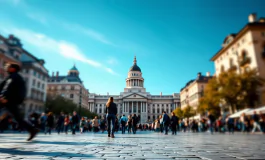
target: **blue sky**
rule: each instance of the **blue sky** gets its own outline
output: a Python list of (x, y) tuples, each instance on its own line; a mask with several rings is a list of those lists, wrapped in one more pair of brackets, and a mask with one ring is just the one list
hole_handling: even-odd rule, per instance
[(147, 91), (153, 94), (170, 94), (179, 92), (182, 87), (200, 71), (204, 74), (208, 71), (214, 74), (214, 65), (209, 59), (219, 50), (224, 39), (228, 34), (237, 32), (247, 23), (249, 14), (255, 12), (261, 17), (265, 17), (265, 1), (259, 0), (244, 0), (238, 1), (220, 0), (187, 0), (183, 1), (171, 0), (166, 1), (150, 0), (118, 0), (114, 1), (92, 0), (78, 0), (74, 1), (58, 0), (0, 0), (0, 34), (4, 35), (13, 34), (21, 39), (25, 49), (46, 61), (45, 65), (50, 74), (59, 70), (60, 75), (66, 74), (75, 62), (80, 72), (80, 76), (89, 92), (100, 94), (118, 94), (124, 90), (127, 73), (133, 62), (133, 56), (137, 56), (138, 65), (142, 71)]

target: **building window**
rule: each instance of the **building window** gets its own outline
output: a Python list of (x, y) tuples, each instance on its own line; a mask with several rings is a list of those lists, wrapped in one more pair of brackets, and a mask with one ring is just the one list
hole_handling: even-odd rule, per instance
[(222, 64), (221, 68), (221, 72), (224, 72), (224, 66)]
[(247, 58), (247, 52), (245, 51), (243, 51), (241, 55), (242, 56), (242, 60), (246, 60)]
[(34, 70), (33, 75), (36, 76), (37, 72), (35, 71)]
[(71, 90), (74, 90), (74, 86), (71, 86)]
[(62, 90), (65, 90), (65, 86), (62, 86)]
[(157, 108), (157, 113), (160, 113), (159, 108)]
[(40, 82), (37, 83), (37, 88), (40, 88)]
[(70, 98), (74, 98), (74, 95), (72, 94), (70, 94)]
[(34, 78), (32, 85), (33, 85), (34, 87), (36, 82)]
[(42, 84), (42, 89), (44, 89), (44, 84)]
[(233, 60), (234, 59), (230, 58), (229, 63), (230, 63), (230, 67), (234, 66), (233, 65)]

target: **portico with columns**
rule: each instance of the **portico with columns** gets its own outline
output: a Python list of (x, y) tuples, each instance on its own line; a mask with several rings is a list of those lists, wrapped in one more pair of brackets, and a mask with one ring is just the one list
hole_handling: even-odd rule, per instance
[(173, 111), (175, 108), (180, 107), (180, 98), (178, 93), (174, 93), (171, 95), (162, 95), (162, 91), (159, 95), (151, 95), (144, 87), (144, 79), (142, 76), (142, 72), (140, 68), (137, 64), (137, 60), (134, 56), (133, 66), (130, 68), (126, 78), (124, 92), (121, 92), (120, 95), (98, 95), (93, 93), (89, 94), (89, 107), (90, 111), (97, 113), (102, 118), (105, 114), (105, 105), (109, 97), (113, 97), (118, 109), (118, 117), (120, 117), (124, 114), (126, 116), (136, 114), (140, 119), (140, 124), (146, 123), (150, 123), (154, 120), (160, 115), (162, 114), (162, 111), (166, 111), (170, 114), (169, 112)]

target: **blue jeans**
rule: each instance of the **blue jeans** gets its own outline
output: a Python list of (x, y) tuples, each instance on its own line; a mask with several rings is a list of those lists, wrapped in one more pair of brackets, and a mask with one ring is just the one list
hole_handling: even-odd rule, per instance
[(125, 134), (125, 125), (122, 125), (122, 134)]
[[(114, 134), (115, 130), (115, 125), (116, 115), (112, 114), (107, 114), (106, 117), (107, 118), (108, 132), (109, 136), (111, 134)], [(112, 127), (111, 125), (112, 123)]]

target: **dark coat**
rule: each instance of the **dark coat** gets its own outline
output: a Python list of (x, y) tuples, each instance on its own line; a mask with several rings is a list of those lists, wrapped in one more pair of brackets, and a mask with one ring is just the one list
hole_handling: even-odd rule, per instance
[(47, 126), (52, 128), (54, 125), (54, 117), (50, 115), (47, 117), (47, 123), (46, 121)]
[(115, 103), (110, 103), (110, 105), (108, 108), (106, 105), (106, 114), (112, 114), (116, 115), (117, 113), (117, 107)]
[(12, 105), (18, 105), (22, 103), (25, 98), (26, 94), (26, 88), (25, 83), (23, 79), (19, 74), (15, 72), (16, 73), (11, 73), (0, 85), (0, 97), (3, 97), (8, 100), (7, 105), (11, 104)]
[(72, 121), (71, 119), (72, 124), (74, 124), (75, 125), (79, 123), (79, 119), (78, 115), (74, 115), (76, 116), (72, 116)]

